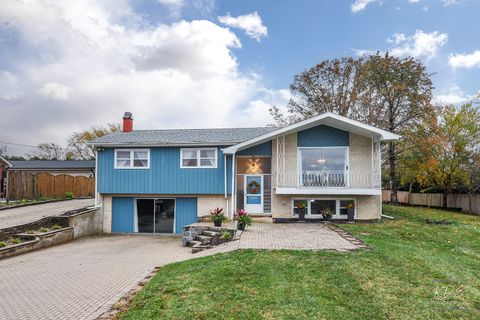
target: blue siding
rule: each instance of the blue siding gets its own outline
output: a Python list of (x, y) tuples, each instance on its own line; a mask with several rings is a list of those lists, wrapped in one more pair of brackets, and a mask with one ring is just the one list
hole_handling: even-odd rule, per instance
[(298, 147), (318, 147), (341, 146), (349, 146), (349, 132), (334, 128), (329, 126), (324, 125), (320, 125), (315, 127), (298, 132), (297, 137), (297, 141)]
[(182, 227), (189, 224), (193, 223), (197, 221), (197, 198), (176, 198), (176, 210), (175, 214), (176, 224), (176, 228), (175, 233), (182, 233)]
[(134, 213), (134, 198), (118, 197), (113, 197), (112, 202), (112, 232), (127, 233), (134, 232), (134, 227), (133, 225), (134, 221), (133, 217)]
[(239, 151), (237, 155), (266, 156), (271, 156), (272, 154), (272, 141), (268, 141), (268, 142), (253, 146), (247, 149)]
[[(150, 169), (114, 169), (114, 148), (106, 148), (98, 152), (98, 192), (102, 193), (119, 194), (224, 194), (224, 155), (218, 147), (218, 164), (217, 168), (180, 168), (180, 148), (176, 147), (163, 147), (161, 148), (150, 148)], [(228, 181), (231, 181), (231, 157), (228, 157), (227, 163)], [(229, 193), (231, 188), (231, 183), (227, 181), (227, 189)]]

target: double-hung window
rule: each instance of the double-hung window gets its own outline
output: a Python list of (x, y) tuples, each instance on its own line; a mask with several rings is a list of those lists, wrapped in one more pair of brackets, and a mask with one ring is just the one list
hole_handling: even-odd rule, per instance
[(217, 148), (182, 148), (180, 151), (180, 168), (217, 168)]
[(150, 149), (115, 149), (115, 169), (148, 169), (150, 166)]

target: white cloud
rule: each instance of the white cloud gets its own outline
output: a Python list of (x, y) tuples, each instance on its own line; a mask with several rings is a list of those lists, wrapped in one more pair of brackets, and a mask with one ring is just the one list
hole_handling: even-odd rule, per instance
[(461, 3), (457, 0), (442, 0), (442, 1), (444, 5), (444, 6), (457, 5)]
[(16, 35), (16, 41), (36, 55), (11, 55), (10, 59), (1, 63), (10, 70), (0, 70), (0, 108), (3, 114), (0, 118), (1, 138), (21, 143), (34, 144), (45, 141), (63, 143), (73, 131), (85, 129), (93, 125), (120, 121), (124, 111), (133, 111), (136, 129), (202, 127), (229, 127), (267, 124), (266, 105), (250, 108), (250, 101), (269, 101), (260, 76), (239, 73), (237, 59), (231, 49), (241, 47), (239, 39), (228, 29), (206, 20), (184, 21), (172, 24), (151, 25), (135, 13), (127, 1), (75, 1), (61, 2), (50, 0), (25, 3), (14, 0), (3, 0), (0, 4), (0, 30), (6, 26)]
[(381, 2), (378, 0), (356, 0), (351, 6), (351, 12), (356, 13), (365, 10), (368, 5), (375, 2)]
[(436, 56), (439, 49), (447, 43), (448, 39), (448, 35), (445, 33), (440, 33), (437, 31), (427, 33), (421, 30), (417, 30), (412, 36), (406, 36), (405, 34), (401, 33), (394, 34), (393, 38), (387, 41), (395, 45), (389, 51), (392, 55), (401, 57), (410, 56), (416, 58), (423, 58), (430, 59)]
[(222, 16), (218, 17), (219, 21), (223, 24), (231, 27), (238, 28), (245, 31), (248, 36), (260, 42), (262, 37), (264, 37), (268, 35), (267, 27), (263, 25), (261, 18), (257, 12), (254, 12), (249, 14), (233, 17), (229, 14), (226, 16)]
[(350, 50), (352, 50), (356, 56), (373, 55), (378, 51), (376, 50), (360, 49), (356, 49), (354, 48)]
[(420, 2), (420, 0), (408, 0), (410, 4), (411, 2), (412, 4)]
[(470, 54), (458, 54), (450, 55), (449, 58), (449, 63), (451, 67), (456, 68), (480, 68), (480, 50), (477, 50)]
[(73, 88), (54, 82), (49, 82), (51, 83), (46, 83), (39, 91), (40, 93), (46, 97), (48, 97), (59, 100), (67, 101), (73, 91)]
[(447, 93), (437, 95), (434, 97), (434, 101), (438, 103), (445, 104), (459, 104), (469, 101), (467, 100), (471, 100), (471, 96), (467, 96), (457, 85), (453, 85)]

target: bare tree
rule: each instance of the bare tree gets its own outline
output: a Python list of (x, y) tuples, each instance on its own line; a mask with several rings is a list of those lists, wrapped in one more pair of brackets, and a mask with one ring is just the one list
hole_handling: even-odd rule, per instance
[(33, 155), (29, 156), (34, 159), (49, 160), (64, 160), (65, 158), (65, 151), (63, 147), (53, 142), (49, 143), (42, 143), (38, 144), (36, 148), (37, 148)]
[(68, 145), (70, 149), (66, 156), (67, 159), (79, 159), (88, 160), (95, 159), (95, 150), (93, 146), (87, 144), (87, 143), (105, 135), (109, 133), (119, 131), (121, 126), (118, 124), (109, 124), (106, 126), (101, 126), (93, 127), (89, 130), (73, 133), (68, 140)]

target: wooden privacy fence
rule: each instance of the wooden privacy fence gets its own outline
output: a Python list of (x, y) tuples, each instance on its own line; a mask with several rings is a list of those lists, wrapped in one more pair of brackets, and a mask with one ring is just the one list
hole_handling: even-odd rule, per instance
[[(410, 193), (406, 191), (398, 191), (397, 194), (398, 202), (403, 204), (418, 205), (432, 207), (443, 207), (443, 195), (438, 193), (429, 194), (423, 193)], [(449, 194), (447, 200), (447, 207), (450, 208), (462, 209), (463, 212), (480, 215), (480, 195), (476, 194), (471, 195), (467, 194)], [(390, 190), (382, 190), (382, 201), (386, 202), (390, 201)]]
[(21, 171), (8, 171), (7, 198), (11, 200), (50, 198), (64, 198), (66, 192), (72, 192), (75, 197), (93, 197), (95, 192), (95, 179), (83, 176), (57, 175), (52, 175), (48, 173), (38, 173), (34, 174), (29, 172)]

